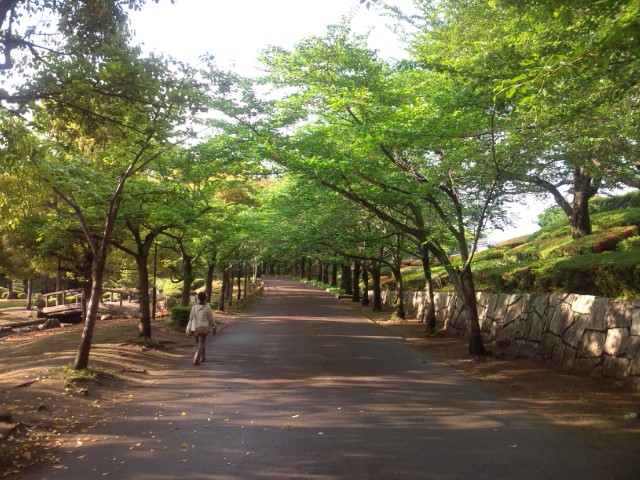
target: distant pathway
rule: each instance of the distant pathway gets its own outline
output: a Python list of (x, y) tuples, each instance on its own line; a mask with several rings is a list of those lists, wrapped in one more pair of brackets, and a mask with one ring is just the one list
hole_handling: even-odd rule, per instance
[(236, 479), (381, 479), (538, 479), (638, 479), (638, 466), (615, 461), (569, 431), (542, 423), (541, 419), (495, 397), (449, 370), (426, 360), (418, 350), (389, 335), (385, 329), (357, 316), (324, 291), (291, 281), (268, 279), (264, 298), (215, 337), (209, 338), (207, 363), (195, 368), (186, 357), (176, 370), (156, 373), (149, 387), (132, 392), (131, 401), (116, 410), (109, 421), (78, 437), (78, 446), (63, 455), (58, 468), (47, 467), (20, 477), (28, 479)]

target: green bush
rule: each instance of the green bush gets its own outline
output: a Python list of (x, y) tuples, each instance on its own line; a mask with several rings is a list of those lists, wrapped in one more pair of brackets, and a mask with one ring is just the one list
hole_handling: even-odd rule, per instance
[(8, 291), (5, 291), (1, 293), (2, 300), (3, 299), (7, 299), (8, 297)]
[(20, 292), (17, 294), (17, 298), (20, 299), (25, 299), (27, 298), (27, 294), (24, 292)]
[(626, 226), (622, 227), (615, 227), (603, 233), (596, 233), (580, 238), (574, 240), (554, 250), (546, 257), (561, 257), (574, 256), (589, 253), (599, 253), (616, 250), (618, 244), (625, 239), (633, 237), (637, 235), (637, 231), (635, 227), (631, 226)]
[(592, 215), (591, 218), (594, 232), (602, 231), (606, 231), (616, 227), (633, 226), (640, 227), (640, 208), (630, 208), (632, 209), (618, 210), (619, 211), (601, 213)]
[(548, 261), (544, 265), (540, 265), (537, 272), (536, 291), (561, 291), (572, 293), (627, 299), (636, 298), (640, 289), (640, 251), (634, 252), (608, 252), (596, 254), (587, 254)]
[(640, 208), (640, 191), (634, 191), (626, 194), (607, 197), (596, 197), (590, 201), (590, 213), (594, 214), (599, 213), (608, 212), (625, 209)]
[(626, 239), (617, 244), (617, 251), (632, 251), (636, 250), (640, 251), (640, 236), (635, 236)]
[(168, 306), (168, 308), (171, 308), (178, 305), (178, 297), (176, 296), (169, 296), (167, 300)]
[(567, 218), (565, 213), (560, 207), (556, 206), (551, 207), (547, 208), (540, 213), (537, 218), (537, 223), (541, 229), (546, 228), (563, 225), (567, 223)]
[(475, 276), (482, 278), (482, 287), (483, 291), (500, 292), (531, 291), (535, 283), (535, 267), (536, 263), (518, 263), (517, 265), (497, 266), (490, 268), (488, 267), (481, 272), (475, 272)]
[(38, 297), (33, 301), (33, 305), (38, 309), (42, 309), (42, 308), (46, 307), (46, 302), (42, 297)]
[(185, 306), (177, 305), (172, 307), (170, 311), (171, 313), (170, 317), (173, 325), (176, 328), (186, 329), (189, 319), (190, 312), (192, 307), (190, 306)]
[(477, 256), (478, 260), (488, 261), (495, 260), (499, 260), (504, 259), (505, 254), (504, 253), (504, 252), (497, 249), (493, 249), (482, 252)]

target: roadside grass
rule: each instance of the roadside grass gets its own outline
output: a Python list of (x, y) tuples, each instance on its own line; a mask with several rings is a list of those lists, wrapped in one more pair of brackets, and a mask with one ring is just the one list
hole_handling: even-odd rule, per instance
[(0, 310), (5, 309), (11, 308), (22, 307), (26, 308), (27, 303), (27, 299), (3, 299), (1, 300), (0, 301)]

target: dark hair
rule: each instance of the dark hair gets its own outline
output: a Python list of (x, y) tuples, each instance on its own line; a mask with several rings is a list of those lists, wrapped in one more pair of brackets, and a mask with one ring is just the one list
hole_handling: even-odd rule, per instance
[(204, 292), (199, 292), (197, 296), (198, 300), (200, 303), (204, 303), (206, 299), (206, 293)]

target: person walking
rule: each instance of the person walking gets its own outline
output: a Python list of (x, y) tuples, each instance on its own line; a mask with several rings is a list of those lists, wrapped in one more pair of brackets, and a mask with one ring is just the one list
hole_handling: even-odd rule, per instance
[(206, 361), (205, 352), (205, 343), (210, 327), (215, 335), (217, 326), (210, 305), (205, 303), (206, 299), (205, 291), (198, 293), (198, 303), (192, 307), (186, 329), (187, 335), (195, 335), (196, 341), (196, 351), (193, 360), (193, 364), (197, 366), (202, 362)]

